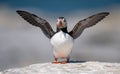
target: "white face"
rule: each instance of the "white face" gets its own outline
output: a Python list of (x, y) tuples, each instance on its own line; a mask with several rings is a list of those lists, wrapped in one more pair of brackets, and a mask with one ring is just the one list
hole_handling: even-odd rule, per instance
[(67, 27), (67, 23), (65, 19), (64, 18), (62, 19), (63, 18), (58, 18), (57, 21), (57, 27), (59, 28), (63, 28)]

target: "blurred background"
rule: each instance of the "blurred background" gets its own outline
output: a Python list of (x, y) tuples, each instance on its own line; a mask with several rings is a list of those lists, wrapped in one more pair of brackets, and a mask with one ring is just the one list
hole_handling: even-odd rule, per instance
[(57, 17), (62, 16), (63, 16), (67, 19), (68, 25), (68, 30), (70, 31), (78, 21), (88, 17), (88, 16), (101, 12), (110, 12), (110, 15), (96, 25), (92, 27), (85, 30), (79, 38), (75, 40), (71, 55), (70, 54), (71, 60), (87, 61), (91, 61), (112, 62), (116, 62), (120, 63), (120, 12), (120, 0), (69, 0), (0, 0), (0, 71), (8, 68), (26, 66), (35, 63), (40, 63), (49, 62), (53, 61), (53, 52), (48, 38), (41, 32), (40, 28), (32, 26), (21, 18), (16, 12), (16, 10), (24, 10), (35, 14), (47, 20), (51, 24), (52, 28), (56, 31), (56, 22)]

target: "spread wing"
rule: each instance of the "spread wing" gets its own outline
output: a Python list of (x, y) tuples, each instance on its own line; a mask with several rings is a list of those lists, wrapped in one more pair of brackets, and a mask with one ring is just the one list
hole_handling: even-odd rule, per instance
[(72, 30), (72, 31), (69, 32), (69, 36), (70, 34), (73, 38), (74, 39), (78, 38), (80, 36), (84, 29), (90, 27), (94, 25), (100, 21), (104, 18), (110, 13), (107, 12), (101, 12), (103, 13), (99, 13), (91, 16), (78, 22)]
[(44, 34), (49, 38), (51, 38), (55, 33), (49, 23), (45, 20), (35, 15), (25, 11), (17, 10), (19, 11), (16, 11), (21, 17), (31, 24), (35, 26), (40, 27)]

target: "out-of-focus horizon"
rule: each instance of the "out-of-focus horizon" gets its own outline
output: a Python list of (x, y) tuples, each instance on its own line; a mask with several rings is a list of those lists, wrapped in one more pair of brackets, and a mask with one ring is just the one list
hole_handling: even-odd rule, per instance
[(7, 68), (18, 66), (23, 66), (28, 65), (33, 63), (50, 62), (53, 60), (53, 55), (52, 48), (49, 41), (41, 31), (40, 29), (31, 25), (21, 18), (16, 12), (16, 10), (23, 10), (28, 11), (37, 15), (47, 20), (51, 25), (54, 30), (56, 30), (56, 22), (57, 17), (61, 16), (65, 17), (68, 23), (68, 30), (70, 31), (78, 21), (100, 12), (110, 12), (110, 15), (108, 16), (103, 20), (98, 23), (94, 26), (85, 30), (79, 38), (75, 40), (73, 50), (72, 48), (72, 53), (70, 54), (71, 58), (71, 60), (92, 61), (111, 62), (120, 62), (120, 19), (120, 1), (118, 0), (78, 0), (74, 1), (66, 0), (63, 1), (59, 0), (54, 0), (50, 2), (49, 1), (49, 0), (3, 0), (5, 1), (0, 1), (0, 70), (3, 70)]

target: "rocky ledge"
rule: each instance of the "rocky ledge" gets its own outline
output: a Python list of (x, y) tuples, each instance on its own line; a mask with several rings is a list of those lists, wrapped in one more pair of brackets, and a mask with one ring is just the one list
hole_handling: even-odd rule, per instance
[(85, 62), (81, 63), (76, 63), (60, 64), (44, 63), (30, 65), (26, 67), (22, 68), (16, 68), (5, 70), (1, 72), (0, 73), (1, 74), (120, 74), (120, 63), (112, 63), (96, 62)]

